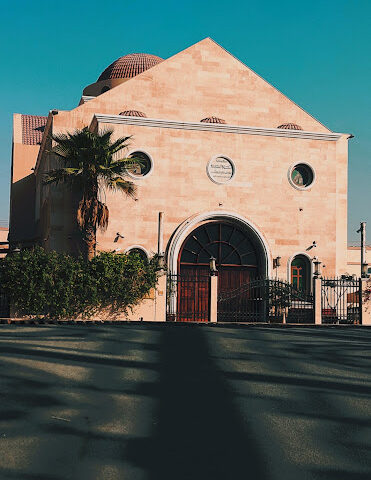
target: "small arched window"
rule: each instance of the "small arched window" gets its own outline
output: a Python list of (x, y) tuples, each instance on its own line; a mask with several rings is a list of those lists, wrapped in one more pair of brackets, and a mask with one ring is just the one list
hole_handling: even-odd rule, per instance
[(309, 259), (304, 255), (298, 255), (294, 257), (291, 263), (291, 282), (294, 287), (298, 290), (306, 292), (310, 292), (310, 271), (311, 271)]
[(127, 254), (132, 255), (134, 255), (138, 257), (142, 260), (143, 263), (148, 263), (148, 257), (147, 252), (143, 249), (139, 247), (132, 247), (134, 248), (130, 248), (127, 252)]

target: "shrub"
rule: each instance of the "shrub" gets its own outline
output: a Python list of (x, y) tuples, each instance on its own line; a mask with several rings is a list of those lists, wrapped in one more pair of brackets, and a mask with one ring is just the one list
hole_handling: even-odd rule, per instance
[(9, 298), (10, 302), (19, 313), (36, 317), (65, 318), (88, 317), (103, 309), (111, 309), (112, 312), (121, 311), (126, 313), (144, 297), (156, 285), (157, 279), (158, 264), (157, 257), (153, 257), (149, 262), (144, 262), (139, 255), (129, 254), (100, 253), (89, 262), (53, 251), (47, 252), (39, 246), (29, 250), (24, 250), (19, 253), (9, 255), (0, 261), (0, 285)]

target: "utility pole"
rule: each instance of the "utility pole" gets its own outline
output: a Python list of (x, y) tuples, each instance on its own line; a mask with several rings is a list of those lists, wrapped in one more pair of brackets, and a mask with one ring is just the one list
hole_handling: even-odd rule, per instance
[(361, 277), (363, 278), (367, 276), (367, 266), (368, 266), (366, 262), (366, 222), (361, 222), (360, 225), (360, 229), (356, 232), (361, 234)]

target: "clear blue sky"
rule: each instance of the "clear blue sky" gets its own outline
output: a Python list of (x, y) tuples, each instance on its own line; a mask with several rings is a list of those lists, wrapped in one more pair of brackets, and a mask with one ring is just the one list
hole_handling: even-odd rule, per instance
[(104, 68), (119, 56), (134, 52), (153, 53), (165, 58), (208, 36), (215, 40), (327, 126), (334, 131), (354, 133), (355, 137), (350, 143), (349, 194), (349, 239), (352, 243), (359, 238), (355, 232), (361, 219), (367, 221), (371, 240), (371, 54), (371, 0), (304, 0), (300, 1), (254, 0), (227, 1), (191, 0), (176, 1), (120, 0), (91, 1), (0, 0), (0, 71), (0, 220), (8, 219), (12, 113), (19, 113), (46, 115), (51, 108), (70, 109), (76, 106), (84, 86), (95, 81)]

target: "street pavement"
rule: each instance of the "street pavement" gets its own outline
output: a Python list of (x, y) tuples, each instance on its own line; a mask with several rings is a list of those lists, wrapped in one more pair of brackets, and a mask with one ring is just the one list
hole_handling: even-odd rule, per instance
[(0, 480), (7, 480), (168, 480), (228, 479), (277, 480), (371, 480), (371, 329), (359, 327), (328, 327), (316, 328), (142, 323), (144, 324), (96, 325), (0, 326)]

